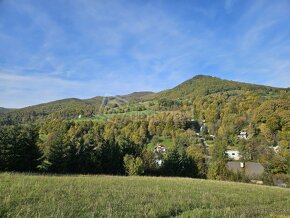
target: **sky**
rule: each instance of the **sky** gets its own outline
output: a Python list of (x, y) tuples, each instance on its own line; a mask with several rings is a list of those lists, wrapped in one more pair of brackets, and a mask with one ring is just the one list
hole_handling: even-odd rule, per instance
[(210, 75), (231, 80), (281, 87), (290, 87), (290, 0), (188, 0), (126, 0), (24, 0), (0, 0), (0, 107), (17, 108), (70, 97), (83, 98), (126, 94), (136, 91), (158, 91), (171, 88), (198, 74)]

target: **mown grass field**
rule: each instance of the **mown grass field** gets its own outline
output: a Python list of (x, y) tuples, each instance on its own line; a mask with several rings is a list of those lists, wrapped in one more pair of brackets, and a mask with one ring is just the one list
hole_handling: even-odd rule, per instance
[[(174, 143), (171, 138), (167, 137), (159, 137), (160, 141), (159, 143), (160, 143), (166, 146), (167, 149), (170, 149), (174, 147)], [(147, 149), (151, 151), (153, 151), (156, 146), (157, 145), (151, 142), (147, 144)]]
[(212, 181), (208, 180), (197, 180), (186, 178), (129, 177), (109, 176), (48, 176), (1, 173), (0, 178), (0, 217), (172, 217), (176, 216), (181, 217), (290, 217), (290, 190), (281, 188), (237, 183)]
[(89, 121), (104, 121), (111, 118), (116, 117), (122, 117), (135, 116), (133, 117), (140, 116), (145, 116), (143, 115), (151, 116), (155, 115), (158, 111), (150, 110), (145, 110), (141, 111), (132, 111), (120, 113), (105, 113), (97, 114), (93, 117), (87, 117), (71, 119), (78, 122)]

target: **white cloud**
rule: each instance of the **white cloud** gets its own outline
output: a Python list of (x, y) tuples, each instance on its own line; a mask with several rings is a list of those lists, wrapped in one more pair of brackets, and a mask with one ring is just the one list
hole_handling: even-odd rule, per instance
[[(155, 78), (149, 76), (144, 80), (136, 75), (137, 79), (126, 79), (126, 83), (124, 80), (119, 80), (113, 77), (105, 80), (107, 82), (96, 80), (82, 81), (72, 80), (74, 81), (48, 76), (40, 76), (36, 75), (30, 76), (17, 75), (5, 72), (0, 72), (0, 78), (1, 84), (0, 89), (1, 93), (0, 100), (0, 106), (10, 108), (17, 108), (66, 98), (74, 97), (81, 98), (90, 98), (99, 95), (103, 96), (109, 93), (113, 95), (126, 94), (136, 91), (158, 91), (155, 86), (157, 81)], [(139, 90), (141, 86), (143, 90)], [(150, 83), (146, 82), (150, 80)]]
[(7, 107), (16, 108), (35, 104), (55, 100), (62, 98), (67, 98), (67, 90), (72, 89), (76, 89), (80, 91), (82, 87), (77, 82), (61, 80), (61, 79), (44, 76), (26, 76), (16, 75), (9, 73), (2, 73), (1, 71), (0, 76), (1, 84), (0, 88), (2, 93), (0, 97), (0, 105)]

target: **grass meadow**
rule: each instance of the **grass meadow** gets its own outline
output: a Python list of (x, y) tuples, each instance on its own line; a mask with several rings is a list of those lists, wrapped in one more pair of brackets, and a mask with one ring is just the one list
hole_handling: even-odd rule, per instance
[(255, 185), (238, 183), (182, 178), (134, 177), (108, 176), (86, 176), (80, 175), (68, 176), (15, 174), (13, 173), (0, 173), (0, 217), (121, 217), (290, 217), (290, 190), (281, 188)]

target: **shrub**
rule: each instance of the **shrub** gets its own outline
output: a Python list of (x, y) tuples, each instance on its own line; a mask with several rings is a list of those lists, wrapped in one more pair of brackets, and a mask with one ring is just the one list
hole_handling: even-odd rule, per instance
[(274, 185), (273, 176), (272, 174), (265, 172), (264, 172), (261, 177), (261, 178), (263, 182), (263, 184), (268, 185)]
[(130, 175), (142, 175), (144, 172), (144, 165), (142, 159), (139, 157), (134, 158), (134, 156), (130, 155), (125, 155), (124, 158), (124, 166), (127, 174)]

